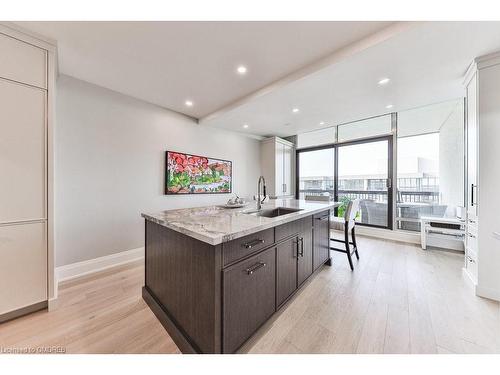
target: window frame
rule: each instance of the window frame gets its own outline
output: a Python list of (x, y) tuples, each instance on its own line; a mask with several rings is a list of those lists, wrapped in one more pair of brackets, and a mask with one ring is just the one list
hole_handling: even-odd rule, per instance
[[(300, 194), (299, 188), (300, 172), (300, 153), (309, 152), (327, 149), (333, 149), (334, 153), (334, 169), (333, 173), (334, 179), (334, 200), (338, 201), (339, 182), (338, 177), (338, 152), (340, 147), (383, 141), (387, 141), (388, 153), (388, 174), (389, 186), (387, 189), (387, 222), (387, 226), (383, 226), (364, 223), (358, 223), (358, 225), (377, 228), (393, 230), (394, 226), (394, 211), (393, 207), (394, 201), (394, 182), (393, 184), (394, 166), (393, 160), (394, 150), (393, 146), (394, 136), (395, 135), (391, 134), (352, 140), (341, 142), (337, 142), (324, 145), (310, 147), (306, 148), (296, 149), (296, 169), (295, 173), (296, 179), (295, 193), (295, 198), (299, 200)], [(337, 213), (337, 209), (335, 209), (335, 216)]]

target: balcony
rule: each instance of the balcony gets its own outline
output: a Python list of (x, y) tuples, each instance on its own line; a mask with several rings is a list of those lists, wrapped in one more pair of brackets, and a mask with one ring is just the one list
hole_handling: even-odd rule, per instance
[[(396, 229), (415, 231), (420, 231), (420, 216), (434, 216), (441, 217), (445, 215), (447, 206), (439, 204), (439, 191), (398, 191), (396, 203)], [(360, 199), (361, 216), (359, 220), (361, 223), (379, 226), (387, 226), (388, 195), (387, 191), (373, 190), (338, 190), (339, 201), (344, 197), (350, 200), (355, 199)], [(318, 196), (327, 193), (333, 197), (334, 193), (334, 189), (299, 189), (299, 196), (302, 200), (306, 195)]]

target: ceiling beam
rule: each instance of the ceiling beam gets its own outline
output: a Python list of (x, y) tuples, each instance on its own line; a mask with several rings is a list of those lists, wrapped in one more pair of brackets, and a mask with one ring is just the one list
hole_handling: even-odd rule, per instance
[(203, 124), (213, 120), (247, 103), (255, 100), (279, 89), (293, 82), (303, 78), (348, 58), (369, 48), (377, 45), (424, 22), (411, 22), (396, 22), (381, 30), (342, 48), (273, 82), (251, 93), (240, 98), (217, 110), (199, 119), (199, 123)]

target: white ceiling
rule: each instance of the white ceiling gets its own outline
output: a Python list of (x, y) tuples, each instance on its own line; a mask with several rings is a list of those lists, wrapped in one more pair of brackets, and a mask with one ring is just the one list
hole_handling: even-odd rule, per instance
[[(202, 124), (259, 135), (271, 135), (287, 136), (298, 132), (316, 129), (382, 114), (387, 112), (404, 110), (463, 97), (462, 79), (467, 68), (474, 58), (500, 49), (500, 22), (428, 22), (403, 30), (382, 42), (367, 48), (303, 78), (287, 84), (220, 114), (202, 121)], [(390, 84), (380, 87), (376, 82), (384, 77), (391, 77)], [(295, 107), (301, 111), (295, 114), (291, 111)], [(248, 124), (249, 128), (244, 130), (241, 124)], [(393, 104), (394, 108), (386, 109), (387, 104)]]
[[(343, 47), (390, 25), (390, 22), (16, 22), (20, 26), (58, 42), (59, 72), (198, 118), (203, 117)], [(244, 76), (237, 75), (235, 71), (239, 63), (248, 66), (248, 73)], [(194, 106), (188, 109), (184, 104), (186, 99), (193, 100)]]
[(463, 117), (464, 111), (463, 105), (464, 103), (464, 99), (458, 99), (407, 110), (398, 112), (398, 137), (402, 137), (421, 134), (439, 132), (443, 126), (451, 117), (454, 113), (459, 114)]

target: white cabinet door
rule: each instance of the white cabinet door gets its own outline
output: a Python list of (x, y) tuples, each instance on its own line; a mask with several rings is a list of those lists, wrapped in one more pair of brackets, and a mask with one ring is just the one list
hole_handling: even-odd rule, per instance
[(0, 33), (0, 77), (6, 78), (12, 80), (43, 88), (47, 88), (47, 51), (29, 44), (7, 36)]
[(46, 156), (45, 113), (46, 91), (4, 80), (0, 80), (0, 219), (0, 223), (28, 220), (36, 220), (46, 218), (46, 176), (45, 172)]
[(293, 183), (292, 179), (293, 173), (293, 147), (285, 145), (283, 155), (283, 168), (284, 172), (283, 176), (284, 191), (283, 195), (292, 195), (294, 190), (293, 187)]
[(18, 309), (47, 300), (47, 274), (46, 223), (33, 223), (31, 224), (0, 226), (0, 315)]
[(275, 178), (275, 189), (274, 196), (279, 197), (285, 195), (285, 191), (284, 186), (285, 183), (284, 178), (284, 163), (285, 145), (279, 142), (276, 142), (276, 154), (275, 161), (276, 165)]
[(478, 128), (477, 127), (477, 74), (471, 80), (467, 87), (467, 207), (468, 217), (474, 220), (477, 216), (478, 189), (477, 188), (477, 144), (478, 140), (477, 135)]

